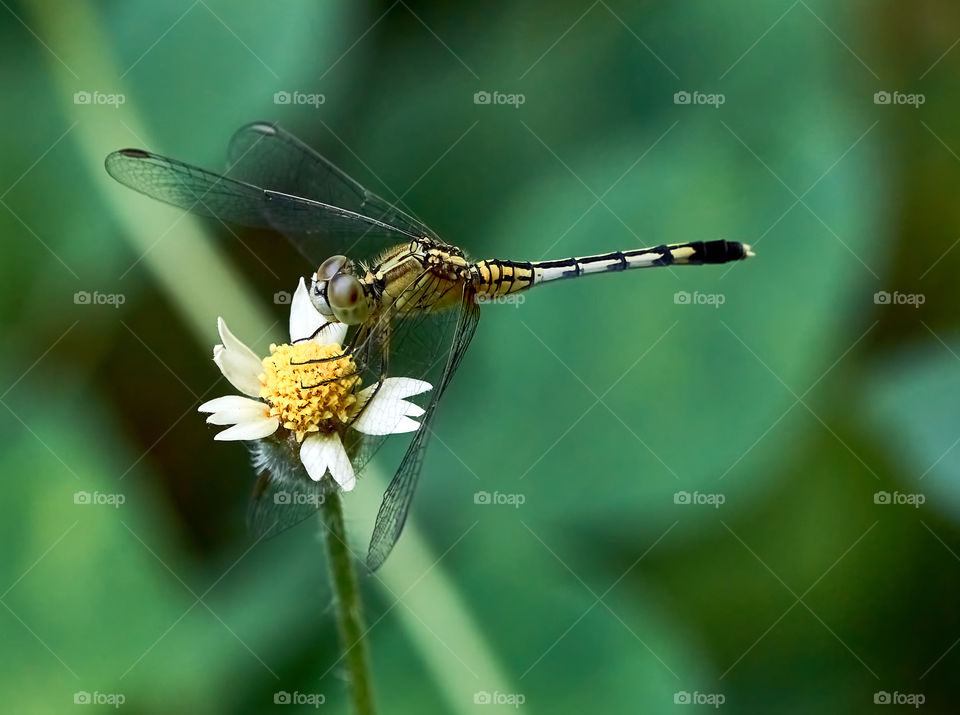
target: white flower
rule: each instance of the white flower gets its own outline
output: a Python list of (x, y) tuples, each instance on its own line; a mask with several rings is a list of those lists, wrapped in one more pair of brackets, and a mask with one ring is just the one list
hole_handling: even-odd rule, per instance
[(230, 383), (245, 396), (233, 395), (216, 398), (201, 405), (197, 410), (210, 414), (207, 423), (231, 426), (215, 435), (215, 440), (260, 440), (284, 430), (284, 437), (298, 442), (300, 459), (311, 480), (320, 481), (328, 472), (344, 491), (350, 491), (355, 485), (355, 472), (341, 441), (340, 433), (346, 426), (368, 435), (384, 435), (417, 431), (421, 424), (413, 419), (425, 413), (421, 407), (404, 399), (433, 389), (429, 383), (411, 378), (389, 378), (356, 392), (360, 380), (353, 359), (341, 349), (348, 327), (340, 322), (329, 323), (312, 305), (302, 277), (291, 302), (290, 325), (291, 344), (270, 347), (271, 354), (262, 360), (230, 332), (222, 318), (217, 321), (222, 343), (214, 347), (214, 361)]

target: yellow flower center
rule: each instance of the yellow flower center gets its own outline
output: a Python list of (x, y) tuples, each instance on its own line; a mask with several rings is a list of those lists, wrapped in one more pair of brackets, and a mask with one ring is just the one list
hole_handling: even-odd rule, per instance
[(261, 388), (260, 395), (270, 406), (270, 415), (277, 417), (283, 427), (294, 432), (298, 443), (307, 433), (319, 431), (331, 432), (347, 421), (356, 402), (355, 389), (361, 383), (355, 364), (349, 356), (345, 356), (340, 345), (319, 345), (311, 340), (295, 344), (270, 345), (270, 356), (263, 359), (264, 374), (260, 376)]

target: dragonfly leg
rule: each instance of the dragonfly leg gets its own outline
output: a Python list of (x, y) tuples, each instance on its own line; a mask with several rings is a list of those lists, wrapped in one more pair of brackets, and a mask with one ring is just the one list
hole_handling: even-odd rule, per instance
[(291, 365), (305, 365), (322, 363), (339, 360), (345, 357), (346, 353), (340, 354), (322, 358), (317, 358), (299, 362), (295, 361), (290, 362)]
[[(292, 361), (290, 365), (303, 365), (321, 363), (337, 360), (353, 353), (356, 348), (356, 344), (360, 331), (357, 331), (348, 343), (343, 346), (343, 351), (341, 354), (322, 358), (318, 358), (300, 362)], [(308, 338), (302, 340), (311, 340), (322, 330), (332, 323), (327, 323)], [(299, 340), (295, 342), (303, 342)]]
[(332, 322), (328, 321), (316, 329), (310, 336), (296, 340), (292, 341), (295, 345), (297, 343), (306, 342), (312, 340), (318, 336), (320, 332), (327, 328), (329, 326), (333, 324)]
[(321, 386), (341, 381), (348, 378), (355, 377), (356, 379), (351, 383), (350, 387), (352, 388), (360, 378), (360, 372), (354, 372), (349, 374), (334, 377), (323, 380), (313, 385), (305, 385), (301, 382), (299, 387), (303, 390), (311, 390)]

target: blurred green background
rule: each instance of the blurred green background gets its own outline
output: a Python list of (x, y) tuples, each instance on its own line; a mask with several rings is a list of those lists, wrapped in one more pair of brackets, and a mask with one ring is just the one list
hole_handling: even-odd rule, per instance
[[(922, 699), (925, 712), (956, 712), (960, 632), (960, 431), (956, 414), (960, 377), (956, 276), (960, 267), (958, 76), (960, 9), (948, 2), (738, 2), (486, 4), (184, 1), (2, 4), (0, 212), (3, 338), (0, 381), (4, 489), (0, 518), (0, 684), (5, 712), (73, 712), (76, 696), (135, 713), (296, 711), (313, 705), (274, 705), (277, 692), (323, 700), (322, 711), (347, 712), (321, 546), (313, 523), (256, 544), (244, 528), (245, 505), (253, 477), (242, 445), (214, 443), (195, 407), (231, 389), (210, 361), (218, 314), (259, 351), (283, 336), (288, 310), (271, 299), (312, 269), (280, 238), (181, 215), (112, 183), (101, 166), (108, 151), (134, 145), (220, 170), (231, 132), (255, 118), (278, 121), (380, 194), (396, 199), (473, 256), (537, 260), (720, 236), (753, 243), (758, 257), (747, 264), (626, 274), (538, 288), (521, 306), (486, 306), (476, 339), (442, 405), (410, 524), (383, 572), (363, 580), (378, 699), (383, 713), (513, 710), (541, 713), (681, 712), (719, 702), (731, 712), (863, 712)], [(362, 551), (397, 450), (387, 450), (347, 502), (356, 548)], [(320, 106), (274, 103), (280, 91), (323, 94)], [(523, 105), (476, 104), (479, 91), (524, 95)], [(474, 503), (481, 491), (524, 497), (522, 506)], [(80, 491), (124, 497), (121, 505), (74, 503)], [(75, 104), (76, 91), (123, 96), (112, 104)], [(123, 297), (120, 305), (75, 303), (81, 291)]]

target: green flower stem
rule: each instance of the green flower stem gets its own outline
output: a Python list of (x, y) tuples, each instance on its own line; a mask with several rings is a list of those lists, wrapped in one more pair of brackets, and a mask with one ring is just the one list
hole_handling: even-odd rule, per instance
[(339, 637), (349, 675), (355, 715), (371, 715), (375, 712), (373, 698), (368, 656), (366, 647), (361, 598), (353, 566), (352, 555), (347, 546), (342, 506), (339, 493), (335, 491), (326, 496), (321, 509), (321, 517), (326, 527), (325, 538), (331, 582), (334, 589)]

